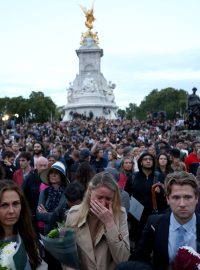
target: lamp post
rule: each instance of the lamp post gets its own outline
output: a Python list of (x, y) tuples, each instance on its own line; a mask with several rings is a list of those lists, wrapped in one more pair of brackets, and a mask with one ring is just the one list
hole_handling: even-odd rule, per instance
[(7, 122), (9, 119), (9, 115), (5, 114), (2, 118), (3, 124), (3, 131), (5, 132), (7, 128)]
[(4, 122), (8, 121), (9, 117), (10, 116), (6, 114), (6, 116), (5, 114), (2, 118), (3, 123)]
[(16, 121), (16, 120), (19, 116), (19, 114), (15, 113), (11, 118), (11, 128), (14, 129), (15, 129)]

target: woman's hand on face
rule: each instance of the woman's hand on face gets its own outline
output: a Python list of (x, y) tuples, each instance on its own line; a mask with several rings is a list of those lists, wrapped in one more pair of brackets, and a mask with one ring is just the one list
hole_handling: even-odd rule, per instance
[(112, 202), (109, 202), (108, 204), (108, 208), (103, 205), (103, 204), (96, 200), (91, 200), (90, 205), (90, 211), (105, 225), (106, 229), (113, 227), (114, 223), (113, 213), (112, 206)]
[(41, 204), (38, 206), (38, 212), (41, 213), (47, 213), (47, 211), (44, 206), (45, 205)]

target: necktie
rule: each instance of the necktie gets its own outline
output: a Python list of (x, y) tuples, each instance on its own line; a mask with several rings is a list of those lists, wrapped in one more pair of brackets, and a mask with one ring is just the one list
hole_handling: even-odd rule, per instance
[(177, 229), (176, 236), (176, 244), (175, 253), (177, 253), (179, 248), (183, 246), (184, 246), (185, 243), (184, 239), (184, 235), (186, 231), (183, 226), (181, 226)]

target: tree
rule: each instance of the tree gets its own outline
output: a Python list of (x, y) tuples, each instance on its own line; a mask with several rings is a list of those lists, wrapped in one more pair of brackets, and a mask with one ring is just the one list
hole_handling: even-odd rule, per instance
[(123, 118), (127, 115), (126, 114), (125, 110), (121, 109), (118, 109), (117, 113), (120, 118), (123, 119), (125, 119)]
[(135, 103), (130, 103), (128, 108), (127, 106), (125, 113), (126, 111), (126, 118), (130, 120), (134, 118), (135, 118), (137, 109), (137, 105)]
[(45, 122), (60, 117), (60, 113), (57, 110), (57, 108), (53, 101), (52, 101), (50, 97), (45, 97), (43, 92), (35, 92), (33, 91), (29, 97), (29, 99), (26, 99), (21, 96), (17, 97), (9, 98), (8, 97), (0, 98), (0, 117), (1, 117), (6, 114), (7, 114), (11, 117), (18, 113), (19, 117), (16, 121), (23, 122), (27, 121), (38, 122)]
[(165, 111), (167, 114), (168, 119), (172, 119), (174, 118), (177, 111), (182, 111), (182, 114), (186, 112), (187, 93), (186, 91), (181, 89), (179, 90), (172, 88), (167, 88), (159, 91), (156, 89), (152, 90), (149, 95), (145, 97), (136, 111), (136, 117), (141, 120), (146, 118), (147, 111), (148, 112), (154, 112)]
[(8, 97), (2, 98), (0, 100), (0, 107), (1, 117), (6, 114), (7, 114), (11, 117), (17, 114), (19, 115), (19, 119), (16, 120), (21, 121), (22, 121), (23, 115), (24, 113), (27, 109), (27, 100), (25, 99), (21, 96), (17, 97), (9, 98)]
[(45, 122), (51, 120), (54, 116), (56, 112), (56, 105), (55, 105), (50, 97), (45, 97), (43, 92), (36, 92), (34, 91), (30, 94), (29, 99), (29, 119), (34, 122)]

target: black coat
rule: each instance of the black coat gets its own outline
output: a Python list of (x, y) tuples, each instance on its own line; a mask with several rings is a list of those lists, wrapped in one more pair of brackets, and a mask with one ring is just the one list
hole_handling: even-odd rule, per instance
[(1, 165), (3, 169), (5, 175), (4, 176), (5, 179), (9, 179), (12, 180), (13, 175), (16, 170), (16, 167), (13, 165), (8, 165), (3, 161), (1, 161), (0, 163), (0, 167)]
[[(146, 176), (142, 171), (134, 174), (131, 178), (129, 177), (125, 186), (124, 190), (128, 192), (130, 196), (132, 196), (144, 206), (144, 208), (140, 221), (136, 220), (130, 213), (128, 216), (130, 227), (129, 234), (130, 232), (130, 239), (135, 242), (136, 246), (137, 245), (140, 238), (145, 225), (148, 218), (153, 212), (152, 198), (152, 194), (151, 189), (153, 184), (159, 182), (163, 183), (164, 181), (164, 176), (158, 172), (153, 172), (149, 175), (147, 180)], [(168, 208), (166, 200), (163, 189), (159, 194), (156, 194), (156, 197), (159, 214), (160, 213), (164, 211)], [(155, 177), (156, 173), (158, 175)]]
[[(156, 270), (167, 270), (169, 266), (168, 242), (169, 233), (170, 219), (170, 213), (165, 214), (157, 215), (151, 215), (148, 219), (147, 223), (143, 231), (140, 241), (136, 250), (134, 258), (137, 260), (143, 261), (150, 262), (150, 256), (153, 250), (153, 265)], [(197, 236), (197, 252), (200, 252), (200, 243), (199, 245), (200, 237), (200, 215), (196, 214), (197, 222), (196, 226)]]
[(28, 202), (30, 208), (33, 215), (34, 216), (36, 215), (36, 211), (38, 203), (40, 191), (39, 190), (41, 182), (41, 180), (37, 170), (33, 170), (35, 171), (31, 171), (26, 177), (22, 187), (25, 196)]

